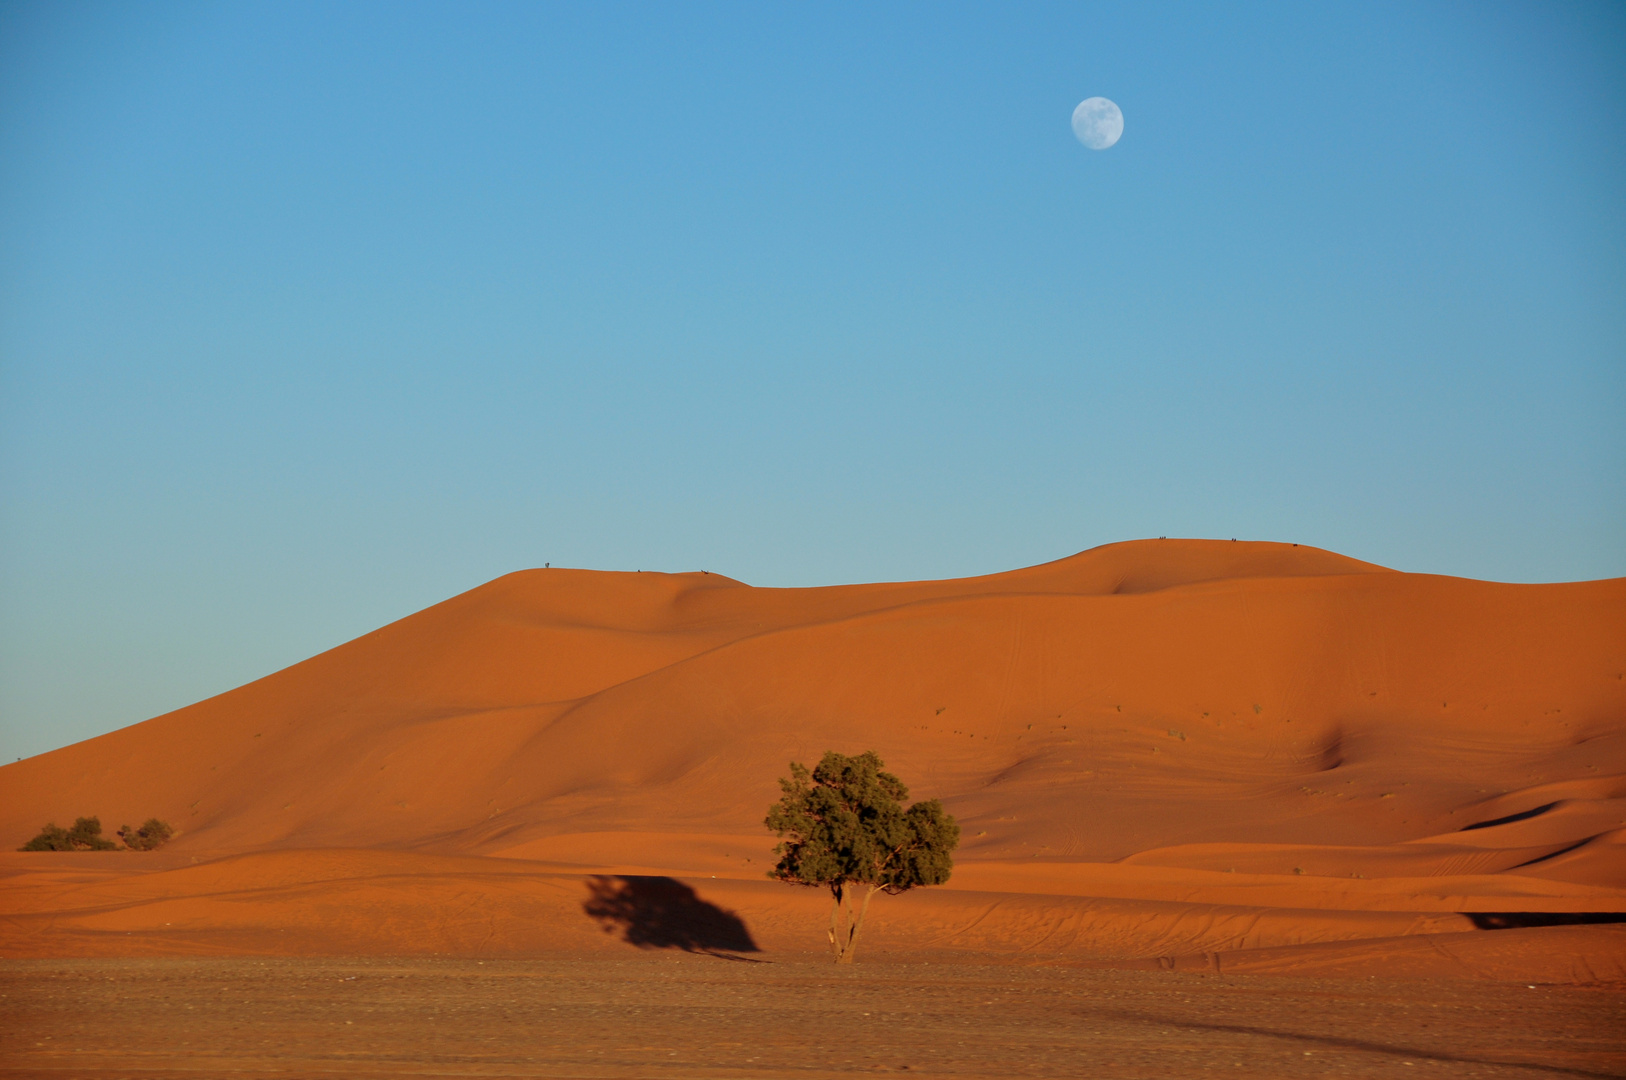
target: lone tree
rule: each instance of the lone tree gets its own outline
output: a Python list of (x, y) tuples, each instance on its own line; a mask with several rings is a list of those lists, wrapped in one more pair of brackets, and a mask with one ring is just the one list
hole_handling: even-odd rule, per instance
[[(868, 906), (876, 891), (897, 894), (919, 886), (945, 883), (952, 872), (951, 853), (959, 840), (959, 826), (935, 798), (903, 808), (909, 789), (895, 776), (882, 771), (884, 764), (872, 750), (855, 757), (828, 751), (812, 773), (802, 764), (790, 762), (791, 777), (780, 781), (783, 797), (769, 809), (765, 825), (783, 840), (775, 849), (780, 861), (767, 876), (793, 884), (828, 887), (834, 896), (828, 933), (836, 963), (851, 963)], [(869, 887), (854, 916), (854, 894), (859, 883)]]

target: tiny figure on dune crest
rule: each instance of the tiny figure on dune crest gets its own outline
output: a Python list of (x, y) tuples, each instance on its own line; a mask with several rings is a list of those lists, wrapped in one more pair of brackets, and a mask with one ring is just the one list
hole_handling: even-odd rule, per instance
[[(768, 876), (791, 884), (829, 887), (833, 900), (828, 933), (836, 963), (852, 963), (863, 921), (875, 891), (896, 895), (915, 887), (946, 883), (952, 871), (952, 853), (959, 840), (959, 826), (935, 798), (903, 808), (909, 789), (895, 776), (882, 771), (884, 764), (872, 750), (855, 757), (828, 751), (813, 771), (796, 762), (790, 763), (791, 777), (779, 780), (783, 797), (769, 809), (765, 825), (783, 840), (775, 849), (780, 861)], [(868, 887), (862, 903), (854, 913), (854, 894), (859, 883)]]

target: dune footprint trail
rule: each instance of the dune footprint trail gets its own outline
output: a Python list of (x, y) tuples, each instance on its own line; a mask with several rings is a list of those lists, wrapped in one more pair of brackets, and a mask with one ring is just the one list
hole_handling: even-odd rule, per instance
[(1626, 819), (1626, 580), (1531, 586), (1399, 573), (1312, 548), (1281, 544), (1164, 540), (1109, 545), (1045, 565), (975, 579), (803, 589), (757, 589), (719, 575), (532, 570), (509, 575), (266, 678), (168, 715), (0, 769), (0, 837), (13, 849), (47, 821), (94, 813), (110, 823), (165, 817), (182, 833), (160, 852), (0, 855), (0, 956), (226, 952), (529, 953), (633, 947), (585, 914), (589, 881), (673, 878), (743, 924), (766, 954), (818, 950), (820, 897), (763, 880), (772, 844), (760, 821), (788, 761), (873, 747), (919, 796), (941, 796), (964, 830), (952, 883), (878, 904), (868, 947), (901, 955), (933, 949), (1030, 962), (1138, 962), (1279, 972), (1383, 970), (1590, 981), (1626, 978)]

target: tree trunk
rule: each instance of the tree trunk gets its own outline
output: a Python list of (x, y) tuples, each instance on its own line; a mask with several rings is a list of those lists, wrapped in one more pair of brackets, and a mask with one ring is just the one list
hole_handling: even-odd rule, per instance
[(878, 888), (871, 884), (855, 917), (851, 908), (852, 901), (851, 890), (844, 888), (840, 894), (838, 905), (844, 917), (840, 926), (836, 926), (836, 913), (832, 911), (832, 925), (831, 936), (835, 951), (835, 962), (839, 964), (853, 964), (859, 934), (871, 900)]
[(866, 894), (864, 900), (852, 925), (849, 943), (843, 962), (852, 963), (861, 929), (871, 900), (878, 890), (878, 886), (870, 885)]
[(828, 934), (836, 963), (842, 962), (843, 944), (846, 939), (846, 927), (841, 917), (844, 912), (846, 894), (844, 886), (838, 884), (831, 887), (833, 899)]

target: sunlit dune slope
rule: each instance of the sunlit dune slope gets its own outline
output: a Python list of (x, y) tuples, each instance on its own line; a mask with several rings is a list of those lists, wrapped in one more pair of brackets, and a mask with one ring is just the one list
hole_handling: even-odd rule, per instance
[(539, 865), (759, 880), (772, 844), (760, 822), (788, 760), (874, 748), (919, 796), (941, 796), (965, 829), (954, 889), (1307, 911), (1626, 911), (1626, 580), (1532, 586), (1398, 573), (1313, 548), (1281, 544), (1160, 540), (1111, 545), (1041, 566), (973, 579), (806, 589), (756, 589), (719, 575), (534, 570), (509, 575), (247, 686), (154, 720), (0, 769), (0, 834), (14, 848), (46, 821), (97, 812), (109, 825), (161, 815), (184, 830), (165, 858), (202, 859), (288, 849), (356, 848), (536, 861)]

